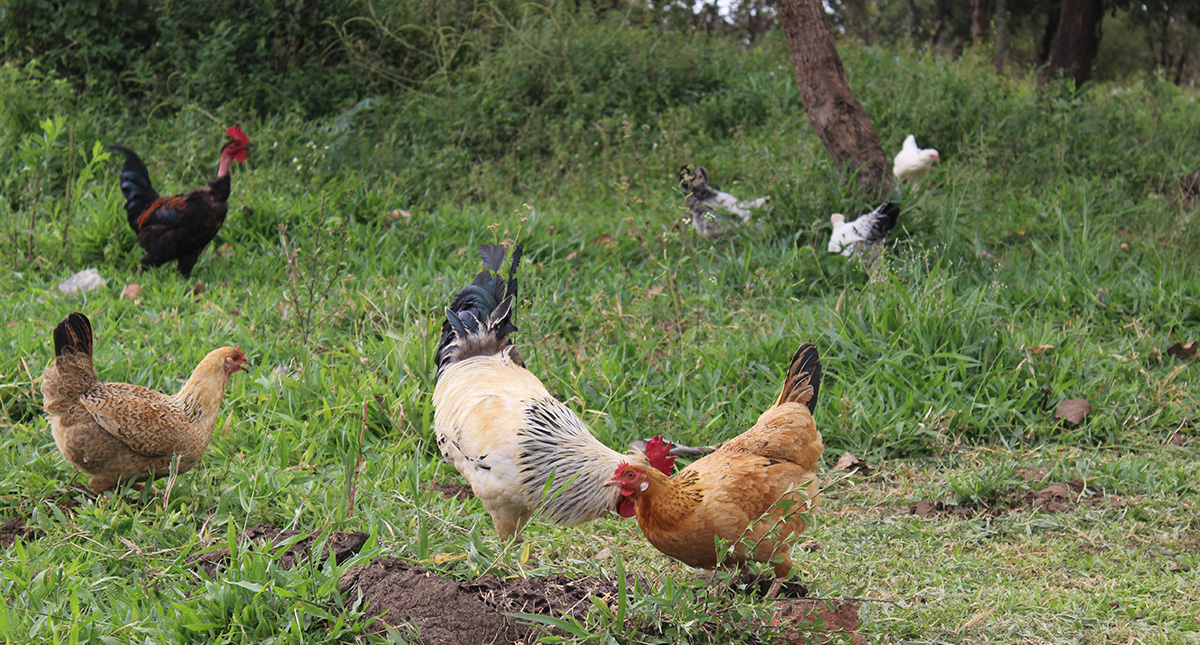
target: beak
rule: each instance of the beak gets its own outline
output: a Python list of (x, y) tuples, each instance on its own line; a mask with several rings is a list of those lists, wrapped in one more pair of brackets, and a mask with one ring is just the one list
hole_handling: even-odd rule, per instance
[(620, 482), (615, 475), (602, 485), (604, 487), (609, 487), (620, 486)]
[(247, 361), (244, 361), (239, 367), (239, 371), (244, 371), (249, 372), (249, 368), (253, 366)]

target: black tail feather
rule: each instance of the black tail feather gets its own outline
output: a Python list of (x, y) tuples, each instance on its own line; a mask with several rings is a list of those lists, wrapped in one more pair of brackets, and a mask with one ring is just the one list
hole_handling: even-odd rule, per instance
[(896, 203), (890, 202), (886, 202), (880, 206), (879, 209), (886, 218), (885, 223), (887, 231), (894, 229), (898, 221), (900, 214), (900, 208)]
[(53, 334), (56, 356), (61, 356), (67, 353), (82, 353), (91, 357), (93, 350), (93, 340), (91, 322), (85, 314), (75, 312), (71, 314), (56, 326)]
[(125, 161), (120, 174), (120, 188), (126, 201), (125, 206), (130, 227), (137, 231), (136, 219), (160, 196), (153, 187), (146, 166), (137, 154), (131, 150), (122, 146), (112, 145), (107, 148), (125, 156)]
[(798, 348), (793, 357), (780, 395), (775, 405), (780, 405), (786, 402), (796, 402), (807, 406), (810, 412), (814, 412), (817, 406), (822, 367), (817, 349), (810, 343), (804, 343)]
[[(512, 313), (517, 294), (518, 283), (515, 275), (522, 252), (520, 245), (514, 247), (507, 282), (499, 274), (506, 250), (497, 245), (483, 245), (480, 250), (485, 269), (476, 275), (471, 284), (458, 292), (447, 309), (436, 357), (439, 375), (446, 365), (474, 356), (497, 353), (512, 345), (508, 337), (518, 330), (512, 322)], [(509, 355), (520, 365), (520, 359), (514, 348)]]

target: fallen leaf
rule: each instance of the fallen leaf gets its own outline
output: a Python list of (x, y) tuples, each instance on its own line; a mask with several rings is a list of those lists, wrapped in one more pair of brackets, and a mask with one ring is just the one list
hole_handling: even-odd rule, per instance
[(930, 500), (921, 500), (912, 512), (923, 519), (926, 519), (936, 514), (938, 509), (936, 503)]
[(1042, 354), (1048, 350), (1056, 347), (1053, 345), (1044, 344), (1042, 345), (1037, 345), (1033, 346), (1027, 345), (1022, 345), (1022, 349), (1037, 354)]
[(867, 463), (860, 460), (853, 454), (849, 452), (844, 452), (838, 460), (832, 471), (847, 470), (856, 470), (865, 474), (866, 471), (870, 470), (870, 467)]
[(957, 629), (955, 633), (967, 630), (981, 623), (994, 613), (997, 609), (993, 607), (993, 608), (978, 613)]
[(1200, 343), (1194, 341), (1186, 345), (1181, 342), (1177, 342), (1170, 346), (1167, 351), (1168, 355), (1173, 356), (1181, 360), (1190, 360), (1195, 357), (1200, 347)]
[(1186, 443), (1186, 436), (1176, 430), (1171, 436), (1169, 440), (1169, 444), (1176, 446), (1184, 446)]
[(1059, 403), (1056, 409), (1054, 416), (1055, 421), (1063, 420), (1072, 425), (1079, 425), (1083, 420), (1091, 411), (1091, 405), (1085, 399), (1068, 399)]
[(206, 284), (202, 282), (197, 282), (190, 291), (192, 297), (197, 297), (201, 295), (206, 292), (207, 288)]
[(612, 237), (607, 234), (604, 234), (592, 241), (594, 244), (598, 244), (607, 248), (611, 248), (615, 246), (615, 242)]
[(664, 286), (660, 285), (655, 286), (648, 289), (646, 294), (649, 298), (664, 291)]
[(574, 251), (573, 251), (567, 255), (565, 259), (568, 261), (572, 260), (578, 257), (578, 253)]
[(134, 300), (141, 297), (143, 292), (139, 283), (128, 283), (123, 289), (119, 297), (121, 300)]

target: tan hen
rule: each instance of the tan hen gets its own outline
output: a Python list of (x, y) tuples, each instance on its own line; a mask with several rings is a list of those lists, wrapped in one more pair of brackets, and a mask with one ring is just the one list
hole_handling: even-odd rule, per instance
[(60, 453), (77, 469), (90, 475), (89, 486), (98, 493), (110, 490), (122, 481), (139, 481), (167, 476), (173, 460), (178, 459), (177, 473), (187, 472), (200, 460), (208, 446), (228, 382), (236, 372), (246, 369), (247, 359), (240, 348), (225, 347), (212, 351), (199, 363), (178, 393), (169, 396), (139, 385), (98, 381), (92, 360), (93, 340), (90, 320), (82, 313), (72, 313), (54, 329), (55, 360), (46, 370), (41, 386), (44, 408), (50, 416), (51, 431)]

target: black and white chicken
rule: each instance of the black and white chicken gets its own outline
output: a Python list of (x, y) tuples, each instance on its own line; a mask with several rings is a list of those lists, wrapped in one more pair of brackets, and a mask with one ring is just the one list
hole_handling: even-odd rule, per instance
[(685, 165), (680, 170), (680, 186), (687, 196), (686, 204), (691, 222), (699, 234), (706, 239), (713, 240), (733, 235), (736, 227), (749, 223), (752, 210), (763, 207), (769, 199), (765, 196), (753, 200), (742, 202), (732, 195), (721, 191), (710, 185), (705, 167)]
[(900, 210), (896, 203), (886, 202), (869, 213), (863, 214), (852, 222), (846, 223), (844, 214), (836, 213), (830, 216), (833, 227), (832, 236), (827, 248), (829, 253), (836, 253), (849, 257), (869, 247), (881, 244), (895, 227), (899, 218)]

